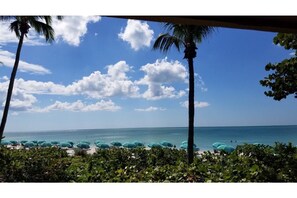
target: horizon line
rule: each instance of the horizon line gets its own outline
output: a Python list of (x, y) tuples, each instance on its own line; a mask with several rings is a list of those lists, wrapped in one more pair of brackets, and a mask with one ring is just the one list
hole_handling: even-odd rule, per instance
[[(128, 127), (102, 128), (90, 128), (72, 129), (54, 129), (46, 130), (48, 129), (41, 130), (23, 131), (6, 131), (6, 133), (31, 133), (44, 132), (42, 133), (49, 132), (68, 131), (72, 131), (89, 130), (103, 130), (122, 129), (139, 129), (162, 128), (189, 128), (186, 126), (155, 126), (147, 127), (149, 126), (146, 126), (142, 127)], [(205, 126), (194, 126), (194, 128), (222, 128), (227, 127), (225, 128), (236, 127), (271, 127), (290, 126), (297, 126), (297, 124), (276, 124), (274, 125), (231, 125)]]

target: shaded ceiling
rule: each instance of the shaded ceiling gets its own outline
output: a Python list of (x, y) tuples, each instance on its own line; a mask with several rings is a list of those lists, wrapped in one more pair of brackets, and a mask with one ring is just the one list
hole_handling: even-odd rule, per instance
[(164, 22), (170, 22), (180, 24), (205, 25), (209, 26), (222, 27), (242, 29), (258, 30), (263, 31), (276, 32), (293, 33), (297, 33), (297, 16), (117, 16), (115, 17), (134, 19), (151, 21)]

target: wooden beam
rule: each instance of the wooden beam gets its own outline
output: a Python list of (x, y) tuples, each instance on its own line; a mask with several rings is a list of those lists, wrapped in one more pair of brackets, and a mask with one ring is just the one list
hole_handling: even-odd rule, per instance
[(297, 16), (114, 16), (117, 17), (131, 19), (145, 20), (149, 21), (164, 22), (168, 22), (180, 24), (203, 25), (218, 27), (224, 27), (231, 28), (244, 29), (264, 31), (274, 32), (293, 33), (297, 33)]

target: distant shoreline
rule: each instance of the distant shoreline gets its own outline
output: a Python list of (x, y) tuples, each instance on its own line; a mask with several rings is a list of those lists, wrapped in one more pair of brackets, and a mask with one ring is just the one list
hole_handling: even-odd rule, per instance
[[(8, 131), (4, 132), (4, 136), (6, 132), (7, 133), (36, 133), (59, 132), (64, 131), (62, 132), (67, 132), (67, 131), (71, 132), (75, 131), (94, 130), (126, 130), (133, 129), (131, 130), (140, 129), (160, 129), (165, 128), (163, 129), (174, 128), (189, 128), (186, 126), (179, 126), (175, 127), (169, 126), (171, 127), (144, 127), (118, 128), (92, 128), (86, 129), (88, 128), (82, 129), (61, 129), (45, 130), (47, 129), (41, 130), (23, 131)], [(259, 125), (241, 126), (196, 126), (193, 128), (228, 128), (243, 127), (241, 128), (250, 127), (288, 127), (293, 126), (291, 127), (297, 126), (297, 124), (295, 125), (291, 124), (293, 125)]]

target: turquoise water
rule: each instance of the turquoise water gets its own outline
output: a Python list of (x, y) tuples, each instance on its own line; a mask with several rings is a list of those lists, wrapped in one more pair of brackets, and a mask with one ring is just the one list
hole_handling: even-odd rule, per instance
[[(127, 142), (140, 141), (146, 145), (155, 142), (157, 143), (164, 140), (168, 141), (174, 144), (178, 147), (181, 145), (181, 142), (187, 140), (187, 127), (177, 127), (171, 128), (167, 128), (144, 128), (110, 129), (95, 129), (73, 130), (50, 131), (30, 132), (8, 132), (4, 134), (7, 140), (18, 140), (16, 141), (26, 140), (30, 141), (35, 140), (40, 140), (51, 141), (55, 140), (60, 141), (72, 141), (76, 143), (82, 140), (89, 141), (93, 144), (95, 140), (101, 140), (102, 142), (109, 143), (112, 141), (118, 141), (123, 143)], [(202, 150), (212, 150), (212, 144), (215, 142), (222, 142), (234, 146), (245, 143), (258, 143), (272, 145), (276, 142), (286, 143), (290, 142), (297, 146), (297, 126), (257, 126), (253, 127), (195, 127), (195, 144)]]

